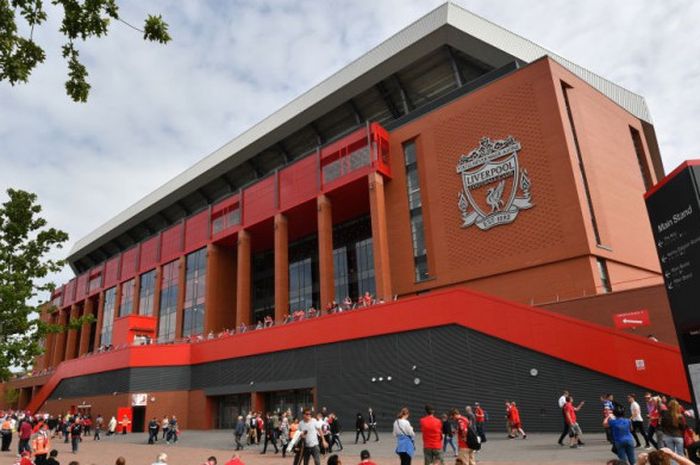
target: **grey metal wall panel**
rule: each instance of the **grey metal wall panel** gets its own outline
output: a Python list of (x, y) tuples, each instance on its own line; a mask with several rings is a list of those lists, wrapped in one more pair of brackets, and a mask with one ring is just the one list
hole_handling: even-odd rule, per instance
[[(599, 430), (601, 419), (598, 397), (603, 393), (612, 392), (622, 401), (628, 392), (643, 393), (642, 388), (456, 325), (452, 325), (257, 356), (215, 362), (188, 367), (135, 368), (63, 380), (52, 395), (51, 399), (102, 395), (114, 392), (143, 392), (204, 389), (208, 395), (315, 387), (318, 407), (324, 406), (338, 414), (345, 431), (353, 430), (355, 415), (372, 406), (379, 417), (379, 429), (390, 430), (396, 411), (408, 405), (415, 425), (425, 403), (432, 403), (439, 412), (479, 401), (490, 414), (491, 422), (489, 429), (503, 432), (504, 400), (515, 400), (518, 404), (526, 431), (555, 431), (561, 429), (561, 414), (556, 404), (562, 389), (569, 389), (577, 400), (586, 400), (586, 405), (580, 413), (580, 422), (584, 430)], [(530, 374), (532, 368), (537, 369), (537, 377)]]

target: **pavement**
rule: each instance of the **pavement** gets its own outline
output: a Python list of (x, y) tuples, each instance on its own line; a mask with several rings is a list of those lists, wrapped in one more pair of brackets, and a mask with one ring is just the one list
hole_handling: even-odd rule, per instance
[[(168, 445), (162, 442), (152, 445), (146, 444), (148, 435), (140, 433), (107, 437), (95, 442), (92, 438), (85, 438), (81, 444), (79, 452), (75, 455), (70, 452), (70, 444), (64, 444), (62, 440), (55, 439), (51, 446), (59, 451), (58, 459), (62, 465), (68, 465), (73, 459), (81, 465), (113, 465), (117, 457), (122, 456), (126, 459), (126, 465), (149, 465), (154, 462), (158, 453), (163, 452), (168, 453), (168, 465), (199, 465), (204, 463), (209, 456), (215, 456), (222, 465), (233, 456), (234, 441), (230, 430), (212, 430), (208, 431), (183, 431), (177, 444)], [(584, 437), (585, 447), (573, 449), (556, 445), (558, 433), (530, 433), (526, 439), (507, 440), (505, 434), (493, 433), (477, 456), (478, 463), (484, 465), (516, 465), (529, 464), (550, 465), (578, 465), (605, 464), (608, 459), (614, 458), (603, 434), (589, 434)], [(342, 438), (344, 450), (338, 453), (344, 465), (355, 465), (359, 463), (359, 457), (361, 449), (368, 449), (377, 465), (396, 465), (400, 462), (394, 451), (395, 445), (390, 433), (380, 433), (380, 441), (354, 444), (354, 433), (343, 433)], [(247, 446), (239, 455), (246, 465), (292, 465), (292, 457), (283, 458), (268, 447), (268, 453), (261, 456), (262, 445)], [(0, 455), (0, 465), (12, 465), (16, 459), (16, 454), (3, 451)], [(419, 436), (416, 443), (418, 449), (413, 459), (415, 465), (423, 465), (422, 444)], [(449, 449), (444, 462), (449, 465), (454, 464), (454, 458)], [(12, 444), (12, 450), (16, 450), (17, 445), (16, 438)], [(327, 459), (321, 458), (324, 465)], [(644, 449), (637, 449), (638, 453)]]

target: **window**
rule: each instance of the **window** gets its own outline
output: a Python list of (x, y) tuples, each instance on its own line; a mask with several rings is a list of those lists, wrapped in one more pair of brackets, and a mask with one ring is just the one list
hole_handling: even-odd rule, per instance
[(131, 280), (124, 282), (121, 287), (122, 291), (121, 300), (119, 310), (119, 316), (121, 317), (126, 316), (131, 314), (133, 310), (134, 290), (135, 280), (131, 278)]
[(90, 278), (88, 285), (88, 291), (89, 293), (100, 288), (101, 286), (101, 274), (97, 274), (97, 275)]
[(588, 210), (591, 217), (591, 221), (594, 235), (597, 245), (602, 245), (600, 232), (598, 226), (598, 224), (594, 209), (587, 175), (574, 121), (569, 98), (569, 90), (573, 88), (562, 81), (561, 83), (568, 119), (574, 142), (580, 174), (586, 198)]
[(274, 316), (274, 284), (275, 280), (274, 271), (274, 253), (270, 250), (259, 252), (254, 254), (252, 260), (252, 322), (256, 323), (263, 320), (265, 316)]
[(103, 320), (101, 332), (101, 343), (104, 347), (112, 344), (112, 333), (116, 300), (116, 287), (113, 287), (105, 291), (103, 311)]
[[(302, 310), (308, 310), (310, 307), (319, 305), (319, 298), (318, 251), (318, 241), (316, 235), (310, 235), (289, 245), (289, 264), (288, 268), (289, 276), (289, 306), (291, 311)], [(324, 305), (328, 303), (320, 303)]]
[(313, 304), (312, 262), (311, 258), (306, 258), (289, 264), (289, 304), (292, 311), (309, 309)]
[(339, 225), (334, 226), (333, 234), (334, 252), (334, 268), (335, 300), (340, 302), (347, 297), (355, 300), (366, 291), (375, 294), (373, 250), (371, 232), (371, 224), (369, 216), (363, 216)]
[(205, 297), (206, 285), (206, 247), (199, 250), (188, 255), (186, 259), (186, 273), (185, 294), (183, 328), (183, 336), (188, 336), (202, 334), (204, 330)]
[(424, 226), (422, 210), (422, 204), (420, 188), (420, 179), (418, 170), (416, 146), (415, 141), (411, 141), (404, 144), (404, 150), (406, 181), (413, 249), (414, 261), (414, 275), (417, 282), (429, 278), (428, 267), (427, 252), (425, 242)]
[(154, 308), (155, 280), (157, 271), (153, 270), (152, 271), (142, 274), (140, 278), (139, 312), (140, 315), (148, 316), (153, 315)]
[(158, 341), (163, 342), (173, 341), (175, 337), (176, 323), (177, 301), (179, 282), (179, 270), (178, 261), (176, 260), (163, 266), (161, 285), (159, 320)]
[(653, 185), (650, 171), (648, 166), (639, 131), (630, 126), (630, 131), (636, 155), (642, 179), (644, 184), (645, 190), (649, 190)]
[(602, 283), (603, 291), (606, 293), (612, 292), (611, 282), (610, 281), (606, 262), (603, 258), (596, 257), (597, 264), (600, 277)]

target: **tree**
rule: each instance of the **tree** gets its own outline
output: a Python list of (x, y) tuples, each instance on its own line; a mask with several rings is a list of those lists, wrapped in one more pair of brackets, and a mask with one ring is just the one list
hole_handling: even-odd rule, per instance
[[(116, 0), (52, 0), (51, 4), (63, 6), (63, 16), (60, 31), (67, 39), (62, 49), (62, 56), (66, 59), (68, 67), (68, 79), (65, 84), (67, 94), (76, 102), (86, 102), (91, 87), (87, 80), (88, 73), (86, 67), (79, 61), (79, 52), (74, 43), (79, 39), (84, 41), (92, 37), (99, 37), (107, 35), (111, 20), (119, 21), (136, 30), (143, 33), (144, 40), (153, 41), (165, 44), (171, 40), (168, 30), (168, 24), (164, 22), (161, 16), (150, 15), (146, 18), (143, 29), (136, 28), (120, 18)], [(33, 41), (34, 28), (45, 22), (47, 17), (42, 0), (0, 0), (0, 81), (6, 80), (13, 86), (19, 82), (26, 83), (35, 67), (46, 59), (44, 49)], [(18, 19), (23, 19), (29, 30), (28, 37), (23, 36), (19, 31)]]
[(68, 239), (67, 233), (53, 228), (48, 228), (46, 220), (39, 216), (42, 210), (35, 194), (19, 190), (7, 189), (9, 199), (0, 206), (0, 380), (7, 380), (11, 374), (10, 367), (28, 368), (42, 351), (41, 340), (47, 332), (57, 330), (43, 323), (32, 315), (38, 309), (30, 302), (41, 292), (52, 291), (55, 287), (52, 283), (44, 281), (48, 274), (60, 271), (64, 261), (47, 258), (47, 254), (55, 247), (60, 249)]

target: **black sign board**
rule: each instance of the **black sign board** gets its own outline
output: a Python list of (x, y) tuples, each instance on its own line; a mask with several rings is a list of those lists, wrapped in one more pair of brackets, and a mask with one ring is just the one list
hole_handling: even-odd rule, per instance
[(647, 193), (646, 204), (652, 227), (667, 293), (690, 386), (690, 390), (697, 411), (696, 401), (700, 399), (700, 188), (700, 162), (686, 162)]

